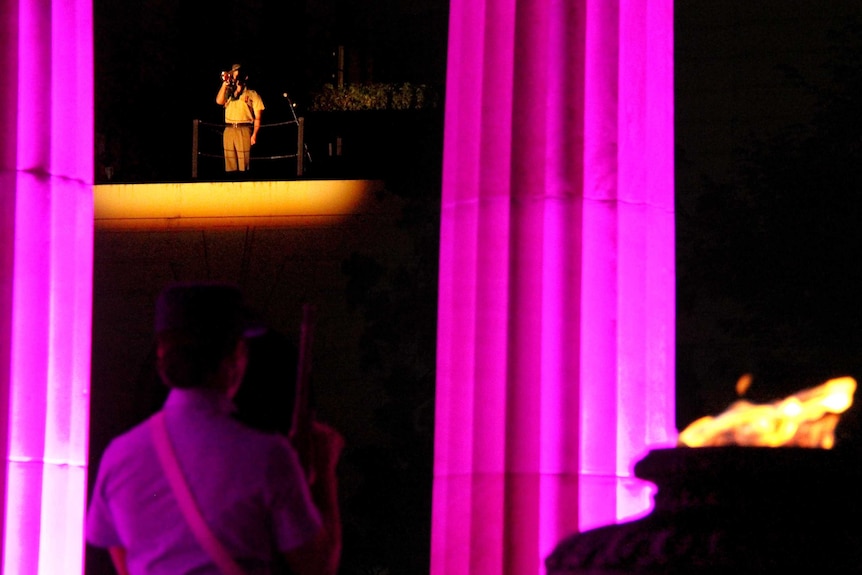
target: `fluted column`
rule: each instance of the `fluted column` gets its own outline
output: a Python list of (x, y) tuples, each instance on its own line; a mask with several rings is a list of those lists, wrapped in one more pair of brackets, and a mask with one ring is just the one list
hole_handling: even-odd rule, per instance
[(673, 0), (455, 0), (451, 1), (446, 112), (438, 322), (436, 435), (432, 551), (432, 575), (541, 573), (543, 559), (563, 536), (645, 510), (649, 504), (647, 487), (631, 478), (631, 465), (651, 446), (669, 444), (674, 436)]
[(91, 312), (93, 216), (93, 109), (92, 8), (90, 0), (43, 1), (1, 0), (0, 51), (5, 80), (0, 92), (0, 247), (0, 447), (3, 451), (3, 574), (48, 574), (81, 572), (83, 568), (83, 519), (86, 500), (86, 478)]

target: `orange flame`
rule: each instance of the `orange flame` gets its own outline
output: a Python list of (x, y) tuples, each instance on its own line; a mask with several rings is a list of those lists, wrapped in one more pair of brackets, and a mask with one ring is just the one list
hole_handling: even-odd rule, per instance
[(834, 431), (840, 415), (852, 405), (856, 382), (853, 378), (844, 377), (830, 380), (819, 386), (802, 391), (774, 403), (760, 405), (741, 400), (732, 404), (728, 410), (716, 417), (708, 416), (696, 420), (680, 433), (678, 440), (679, 445), (694, 447), (734, 445), (778, 447), (783, 446), (810, 447), (830, 449), (834, 446)]

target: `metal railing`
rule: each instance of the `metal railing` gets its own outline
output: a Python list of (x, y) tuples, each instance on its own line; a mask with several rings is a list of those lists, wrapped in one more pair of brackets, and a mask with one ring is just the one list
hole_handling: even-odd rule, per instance
[[(260, 129), (269, 132), (274, 128), (296, 125), (296, 152), (285, 154), (272, 154), (261, 156), (253, 156), (254, 161), (296, 159), (296, 176), (301, 177), (305, 172), (304, 159), (308, 153), (304, 140), (304, 117), (297, 117), (293, 120), (268, 124), (262, 124)], [(203, 129), (221, 135), (225, 128), (224, 124), (209, 123), (196, 119), (193, 122), (192, 159), (191, 175), (193, 179), (197, 179), (199, 174), (199, 161), (201, 157), (218, 158), (224, 159), (223, 145), (219, 144), (217, 152), (211, 150), (215, 145), (202, 145), (201, 137)], [(285, 149), (292, 148), (292, 142), (285, 140)], [(270, 144), (270, 147), (279, 144)], [(221, 138), (217, 139), (221, 143)]]

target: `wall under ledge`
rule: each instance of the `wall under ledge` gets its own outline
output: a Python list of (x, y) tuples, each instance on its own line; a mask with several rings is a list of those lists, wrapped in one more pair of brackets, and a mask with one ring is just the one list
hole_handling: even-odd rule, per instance
[[(240, 284), (250, 304), (273, 329), (295, 340), (299, 335), (302, 303), (311, 302), (319, 306), (314, 341), (314, 402), (319, 416), (339, 429), (357, 451), (378, 444), (383, 433), (373, 417), (387, 399), (383, 378), (371, 376), (361, 363), (361, 342), (368, 327), (366, 313), (350, 297), (371, 277), (379, 277), (385, 289), (388, 274), (409, 265), (414, 258), (412, 233), (402, 226), (403, 201), (377, 181), (277, 181), (95, 186), (92, 368), (89, 484), (92, 489), (99, 459), (109, 440), (150, 415), (159, 406), (165, 391), (153, 378), (153, 315), (156, 295), (168, 282), (194, 280), (220, 280)], [(106, 554), (90, 549), (87, 574), (107, 575), (113, 572)], [(344, 464), (341, 478), (346, 498), (363, 479), (355, 467)], [(417, 294), (401, 293), (399, 297), (412, 298)], [(435, 327), (416, 325), (416, 330)]]

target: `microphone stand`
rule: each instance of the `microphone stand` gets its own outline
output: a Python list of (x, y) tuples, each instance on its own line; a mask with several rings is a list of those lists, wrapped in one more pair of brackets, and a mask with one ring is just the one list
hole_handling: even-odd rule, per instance
[[(295, 110), (295, 105), (292, 101), (287, 92), (283, 92), (283, 97), (287, 102), (289, 108), (294, 121), (296, 122), (297, 126), (299, 126), (299, 120)], [(307, 159), (309, 164), (312, 163), (312, 158), (304, 137), (303, 139), (303, 151)], [(299, 149), (297, 153), (300, 153)]]

